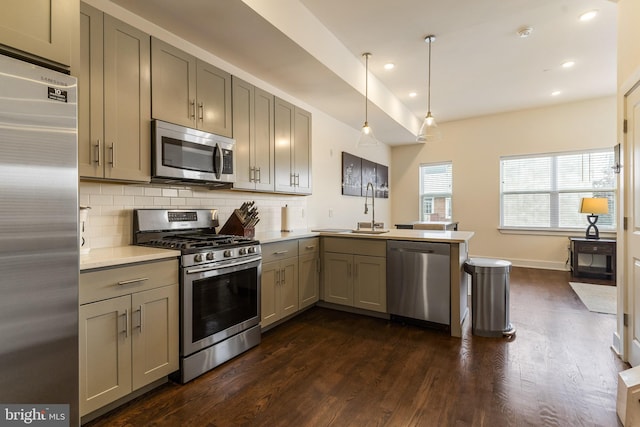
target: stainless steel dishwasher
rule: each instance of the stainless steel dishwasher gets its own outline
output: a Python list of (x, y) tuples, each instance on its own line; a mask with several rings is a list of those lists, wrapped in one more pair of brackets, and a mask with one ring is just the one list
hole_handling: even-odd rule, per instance
[(450, 245), (446, 243), (441, 243), (387, 240), (387, 307), (392, 319), (397, 318), (426, 322), (430, 326), (450, 326)]

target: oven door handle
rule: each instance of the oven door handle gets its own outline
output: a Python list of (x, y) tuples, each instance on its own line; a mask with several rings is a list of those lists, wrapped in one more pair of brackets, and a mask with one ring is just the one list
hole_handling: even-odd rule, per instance
[(217, 264), (214, 266), (206, 266), (198, 268), (188, 269), (186, 271), (187, 274), (191, 274), (204, 272), (219, 269), (238, 266), (250, 263), (261, 260), (261, 257), (254, 257), (247, 259), (231, 263), (232, 264)]

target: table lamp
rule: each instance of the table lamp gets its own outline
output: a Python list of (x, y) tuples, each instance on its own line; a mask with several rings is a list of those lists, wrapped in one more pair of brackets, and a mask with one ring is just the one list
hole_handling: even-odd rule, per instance
[(599, 214), (608, 214), (608, 198), (582, 198), (580, 212), (583, 213), (588, 213), (587, 218), (589, 225), (586, 230), (586, 239), (599, 239), (599, 231), (595, 224), (596, 224)]

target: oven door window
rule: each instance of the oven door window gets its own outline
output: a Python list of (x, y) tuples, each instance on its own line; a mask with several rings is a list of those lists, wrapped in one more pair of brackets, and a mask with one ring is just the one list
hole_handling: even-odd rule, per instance
[(214, 173), (214, 148), (206, 145), (188, 142), (164, 136), (162, 138), (162, 165), (178, 169)]
[(258, 316), (258, 287), (257, 268), (252, 268), (193, 281), (192, 306), (192, 342), (196, 342), (254, 317)]

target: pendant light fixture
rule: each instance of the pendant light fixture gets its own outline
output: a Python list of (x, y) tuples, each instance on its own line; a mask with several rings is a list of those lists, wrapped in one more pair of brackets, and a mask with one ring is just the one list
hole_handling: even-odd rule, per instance
[(424, 40), (428, 45), (428, 103), (427, 114), (418, 134), (417, 139), (418, 142), (433, 142), (441, 140), (441, 135), (434, 118), (431, 112), (430, 105), (431, 79), (431, 45), (437, 38), (433, 35), (427, 35)]
[(374, 137), (373, 131), (369, 125), (368, 120), (368, 60), (372, 53), (366, 52), (361, 55), (365, 57), (365, 119), (357, 145), (359, 147), (374, 147), (380, 144), (378, 140)]

